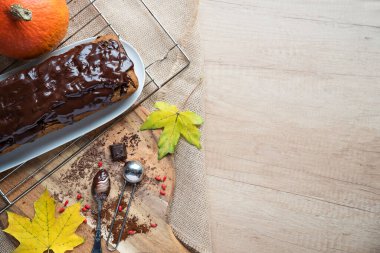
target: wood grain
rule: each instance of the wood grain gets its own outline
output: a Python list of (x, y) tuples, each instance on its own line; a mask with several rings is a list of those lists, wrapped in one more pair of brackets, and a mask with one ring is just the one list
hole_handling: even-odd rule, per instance
[[(174, 187), (175, 181), (174, 168), (172, 158), (167, 157), (159, 161), (157, 159), (157, 142), (160, 131), (137, 131), (150, 112), (139, 106), (135, 111), (130, 113), (114, 126), (100, 138), (100, 142), (95, 142), (79, 154), (77, 159), (72, 160), (12, 207), (11, 211), (30, 217), (34, 216), (33, 202), (37, 199), (46, 187), (51, 193), (62, 193), (64, 199), (72, 203), (76, 202), (77, 192), (81, 194), (84, 200), (83, 205), (88, 204), (92, 207), (97, 206), (92, 198), (90, 189), (92, 180), (88, 174), (83, 175), (71, 166), (76, 162), (87, 155), (86, 151), (95, 146), (103, 155), (93, 162), (93, 169), (97, 170), (98, 159), (102, 161), (105, 168), (109, 171), (111, 179), (111, 192), (105, 203), (105, 209), (108, 203), (116, 202), (123, 182), (122, 173), (123, 164), (112, 162), (108, 146), (115, 142), (119, 142), (126, 136), (137, 134), (139, 140), (138, 145), (128, 146), (128, 160), (139, 160), (145, 167), (144, 179), (138, 187), (131, 209), (129, 217), (135, 216), (139, 218), (138, 223), (150, 226), (151, 222), (159, 225), (155, 228), (151, 228), (147, 234), (137, 234), (129, 237), (119, 245), (119, 252), (133, 252), (137, 253), (146, 252), (188, 252), (180, 242), (174, 236), (166, 217), (167, 211)], [(75, 248), (72, 252), (91, 252), (93, 244), (95, 221), (90, 211), (84, 213), (89, 224), (80, 226), (77, 233), (85, 238), (85, 243)], [(17, 182), (21, 180), (29, 170), (18, 171), (13, 176), (2, 183), (2, 190), (6, 192)], [(157, 183), (154, 177), (158, 175), (166, 177), (166, 196), (160, 196), (161, 183)], [(0, 215), (0, 221), (3, 227), (7, 226), (6, 214)], [(126, 203), (132, 186), (127, 186), (124, 196)], [(41, 157), (40, 160), (33, 160), (36, 164), (45, 162), (47, 157)], [(53, 162), (52, 166), (58, 164), (63, 157)], [(105, 247), (106, 243), (102, 241), (103, 251), (108, 252)], [(63, 207), (63, 203), (58, 203), (56, 208)], [(66, 175), (70, 175), (70, 180), (64, 180)], [(22, 191), (18, 190), (14, 193), (15, 197)], [(107, 210), (103, 211), (103, 220), (108, 218), (104, 214)], [(70, 151), (66, 151), (64, 155), (69, 155)], [(38, 175), (31, 180), (36, 181)], [(113, 214), (113, 209), (107, 212)]]
[(200, 3), (201, 38), (204, 49), (207, 87), (206, 130), (206, 151), (214, 252), (220, 252), (380, 252), (380, 31), (380, 3), (376, 1), (345, 1), (205, 0)]

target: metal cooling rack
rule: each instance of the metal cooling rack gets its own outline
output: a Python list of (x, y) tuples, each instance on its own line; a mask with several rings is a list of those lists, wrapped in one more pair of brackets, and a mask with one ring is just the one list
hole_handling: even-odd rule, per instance
[[(127, 111), (109, 123), (99, 128), (88, 134), (78, 138), (54, 150), (49, 152), (0, 174), (0, 194), (2, 202), (0, 205), (0, 215), (58, 170), (101, 136), (127, 114), (149, 98), (182, 72), (189, 66), (190, 60), (182, 48), (147, 4), (145, 0), (131, 0), (139, 3), (146, 13), (148, 18), (152, 19), (160, 31), (170, 43), (166, 43), (169, 47), (165, 49), (166, 53), (162, 57), (152, 61), (147, 65), (145, 70), (147, 77), (142, 94), (138, 101)], [(80, 23), (78, 28), (69, 32), (67, 36), (59, 46), (59, 48), (72, 40), (76, 40), (77, 35), (88, 29), (95, 22), (101, 21), (105, 24), (98, 27), (94, 33), (93, 36), (109, 33), (113, 33), (119, 37), (122, 37), (95, 4), (98, 0), (68, 0), (67, 3), (71, 8), (75, 3), (79, 8), (70, 18), (70, 24), (75, 22), (82, 15), (88, 15), (87, 11), (91, 9), (92, 17), (87, 17), (86, 21)], [(178, 64), (172, 74), (163, 80), (158, 81), (156, 77), (155, 64), (161, 64), (168, 59), (169, 55), (175, 53), (175, 57), (181, 59), (181, 64)], [(0, 74), (5, 72), (22, 63), (12, 61), (1, 68)]]

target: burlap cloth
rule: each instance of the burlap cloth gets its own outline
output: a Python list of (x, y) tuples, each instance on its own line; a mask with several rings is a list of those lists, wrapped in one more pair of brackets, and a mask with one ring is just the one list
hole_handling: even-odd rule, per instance
[[(146, 0), (147, 4), (186, 52), (191, 60), (190, 66), (182, 73), (170, 82), (151, 98), (145, 101), (143, 105), (152, 110), (155, 101), (160, 100), (172, 103), (183, 109), (191, 109), (204, 117), (204, 113), (202, 72), (203, 60), (199, 43), (198, 18), (198, 1), (186, 0), (170, 1), (172, 0), (150, 1)], [(200, 151), (181, 140), (179, 144), (175, 155), (176, 177), (176, 185), (168, 216), (170, 224), (176, 237), (190, 249), (199, 252), (211, 252), (211, 239), (208, 221), (208, 207), (204, 159), (204, 153)], [(179, 51), (174, 49), (167, 55), (168, 48), (172, 47), (171, 41), (145, 9), (139, 0), (124, 1), (120, 0), (106, 1), (100, 0), (95, 3), (121, 36), (133, 45), (140, 53), (146, 65), (156, 62), (148, 69), (159, 84), (179, 69), (183, 64), (183, 59)], [(103, 20), (97, 18), (69, 40), (66, 44), (88, 37), (93, 36), (105, 25)], [(94, 16), (94, 9), (88, 9), (71, 22), (70, 27), (71, 32), (79, 28)], [(11, 252), (13, 247), (1, 231), (0, 234), (0, 252)], [(70, 4), (71, 15), (75, 14), (88, 1), (75, 0), (76, 4)], [(103, 34), (109, 32), (109, 28), (102, 30)], [(166, 56), (165, 61), (156, 61)]]

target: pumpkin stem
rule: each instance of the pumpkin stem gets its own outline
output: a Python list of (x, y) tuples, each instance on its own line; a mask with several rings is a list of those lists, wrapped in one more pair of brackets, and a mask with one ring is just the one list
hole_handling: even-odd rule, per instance
[(13, 17), (19, 20), (26, 21), (31, 21), (32, 19), (32, 12), (28, 9), (24, 8), (19, 4), (14, 4), (10, 6), (10, 12)]

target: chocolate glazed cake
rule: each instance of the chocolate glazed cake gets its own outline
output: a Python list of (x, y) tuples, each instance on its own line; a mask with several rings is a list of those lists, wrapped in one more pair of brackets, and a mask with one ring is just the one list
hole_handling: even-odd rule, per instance
[(63, 54), (52, 57), (37, 66), (24, 70), (0, 82), (0, 153), (9, 152), (18, 146), (77, 121), (90, 114), (108, 105), (128, 97), (138, 89), (138, 81), (134, 71), (133, 63), (124, 50), (116, 36), (107, 35), (97, 38), (94, 42), (80, 45)]

